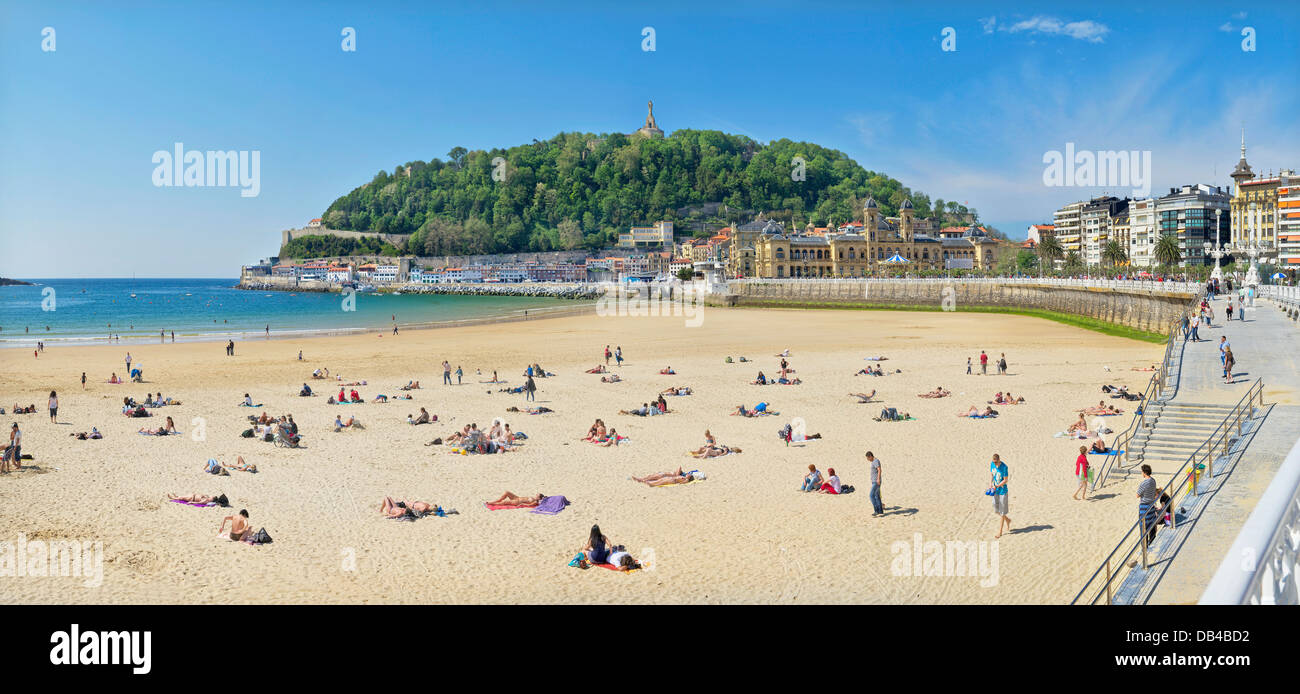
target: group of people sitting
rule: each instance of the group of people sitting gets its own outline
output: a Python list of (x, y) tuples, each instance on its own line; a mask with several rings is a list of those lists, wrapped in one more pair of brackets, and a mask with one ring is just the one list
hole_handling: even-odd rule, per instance
[(648, 403), (644, 403), (641, 407), (628, 410), (620, 410), (619, 414), (625, 415), (646, 416), (652, 416), (664, 414), (668, 414), (669, 410), (662, 394), (655, 400)]
[(341, 415), (337, 415), (333, 426), (333, 431), (337, 433), (345, 429), (360, 430), (366, 429), (355, 416), (349, 416), (345, 421)]
[(321, 380), (330, 379), (328, 368), (321, 367), (316, 369), (311, 376), (312, 379)]
[(148, 417), (152, 416), (147, 410), (144, 404), (136, 402), (133, 398), (128, 397), (124, 397), (121, 415), (129, 417)]
[(90, 432), (86, 432), (70, 433), (69, 435), (79, 440), (97, 440), (103, 438), (102, 434), (94, 426)]
[(1087, 414), (1105, 416), (1122, 414), (1123, 410), (1106, 404), (1100, 400), (1097, 406), (1091, 406), (1080, 411), (1080, 414)]
[(1016, 397), (1008, 391), (1005, 394), (1001, 392), (996, 393), (993, 400), (989, 401), (989, 404), (1014, 405), (1025, 402), (1024, 397)]
[(618, 434), (616, 428), (611, 427), (607, 429), (603, 420), (598, 418), (589, 429), (586, 436), (584, 436), (582, 440), (606, 447), (617, 445), (627, 438)]
[(482, 454), (492, 454), (510, 452), (517, 443), (517, 440), (525, 437), (512, 431), (509, 425), (499, 418), (495, 418), (488, 432), (484, 432), (477, 427), (476, 423), (471, 423), (458, 432), (454, 432), (447, 439), (446, 444), (460, 447), (465, 453)]
[(615, 545), (602, 533), (597, 525), (593, 525), (588, 540), (571, 562), (570, 566), (585, 569), (594, 564), (599, 565), (608, 565), (619, 571), (632, 571), (640, 568), (640, 564), (633, 558), (623, 545)]
[[(736, 361), (744, 363), (751, 361), (745, 356), (740, 356)], [(731, 356), (727, 356), (724, 361), (726, 363), (734, 363)]]
[(677, 375), (670, 365), (659, 371), (659, 375)]
[(528, 366), (523, 375), (526, 377), (532, 377), (539, 378), (554, 377), (555, 373), (548, 372), (535, 363)]
[(341, 388), (337, 396), (332, 396), (327, 402), (327, 404), (339, 404), (350, 403), (355, 404), (364, 403), (365, 401), (354, 387), (350, 392), (345, 394), (344, 388)]
[(809, 464), (808, 468), (809, 472), (804, 478), (800, 490), (802, 492), (814, 492), (837, 495), (843, 493), (845, 488), (833, 467), (827, 469), (827, 477), (823, 479), (822, 473), (817, 469), (815, 464)]
[[(857, 371), (854, 375), (861, 375), (882, 376), (887, 374), (882, 369), (880, 365), (877, 364), (874, 369), (869, 365)], [(901, 369), (896, 369), (891, 373), (901, 373)]]
[(783, 369), (777, 379), (768, 379), (762, 370), (758, 373), (757, 378), (750, 384), (759, 385), (781, 384), (784, 385), (797, 385), (803, 382), (798, 378), (788, 378), (790, 371)]

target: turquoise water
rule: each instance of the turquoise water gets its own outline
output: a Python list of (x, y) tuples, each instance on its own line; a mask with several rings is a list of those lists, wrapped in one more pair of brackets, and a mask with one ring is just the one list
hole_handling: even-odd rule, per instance
[(547, 298), (490, 296), (355, 294), (355, 310), (346, 310), (340, 294), (251, 291), (234, 289), (235, 279), (27, 279), (36, 286), (0, 286), (0, 347), (30, 346), (40, 339), (49, 345), (105, 342), (110, 334), (119, 335), (122, 341), (157, 341), (162, 330), (169, 342), (173, 330), (177, 340), (220, 339), (263, 336), (269, 324), (271, 336), (384, 328), (390, 330), (394, 322), (402, 326), (514, 315), (530, 309), (540, 310), (571, 306), (574, 302)]

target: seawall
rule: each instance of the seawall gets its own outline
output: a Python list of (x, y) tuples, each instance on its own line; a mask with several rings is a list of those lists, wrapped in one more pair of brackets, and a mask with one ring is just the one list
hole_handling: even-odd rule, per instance
[(846, 307), (915, 307), (930, 310), (960, 310), (964, 307), (1038, 309), (1086, 317), (1147, 332), (1165, 333), (1172, 322), (1180, 319), (1183, 311), (1194, 295), (1191, 290), (1173, 290), (1157, 285), (1149, 289), (1122, 287), (1054, 286), (1029, 281), (969, 282), (955, 279), (948, 281), (879, 280), (751, 281), (729, 281), (727, 295), (721, 303), (738, 306), (780, 306), (784, 307), (842, 305)]

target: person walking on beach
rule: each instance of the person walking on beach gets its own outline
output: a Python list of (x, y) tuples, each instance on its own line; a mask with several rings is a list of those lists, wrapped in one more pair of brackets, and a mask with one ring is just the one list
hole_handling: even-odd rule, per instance
[(615, 355), (616, 365), (621, 367), (623, 360), (621, 346), (617, 346), (615, 351)]
[(266, 327), (265, 333), (267, 338), (269, 338), (269, 324), (267, 324)]
[(85, 390), (86, 382), (86, 372), (83, 372), (81, 376), (81, 385), (83, 386), (83, 390)]
[(1000, 538), (1003, 533), (1003, 527), (1010, 531), (1011, 523), (1008, 514), (1009, 509), (1008, 490), (1007, 486), (1009, 474), (1007, 465), (1001, 461), (999, 454), (994, 454), (990, 466), (991, 480), (989, 493), (992, 497), (994, 513), (999, 516), (999, 529), (994, 538)]
[(981, 371), (981, 375), (986, 375), (987, 371), (988, 355), (981, 349), (980, 357)]
[(460, 365), (458, 365), (455, 372), (457, 381), (457, 385), (461, 385), (463, 376), (463, 371)]
[(607, 345), (604, 352), (605, 364), (608, 365), (612, 355), (609, 344)]
[(1224, 376), (1228, 385), (1234, 383), (1233, 374), (1233, 368), (1236, 362), (1232, 352), (1230, 348), (1224, 348), (1225, 355), (1223, 367), (1224, 367)]
[(966, 375), (972, 375), (972, 358), (968, 356), (966, 367)]
[(1185, 314), (1181, 319), (1181, 328), (1184, 340), (1185, 343), (1188, 339), (1189, 333), (1189, 319)]
[(535, 401), (536, 384), (532, 376), (529, 375), (524, 386), (525, 396), (527, 401)]
[(1203, 341), (1199, 337), (1198, 330), (1200, 326), (1200, 316), (1197, 315), (1192, 318), (1190, 325), (1190, 331), (1191, 341), (1196, 342)]
[(1000, 359), (998, 365), (999, 375), (1007, 375), (1007, 363), (1005, 357), (1005, 353), (1000, 353)]
[(131, 370), (130, 367), (132, 359), (130, 353), (128, 352), (125, 357), (126, 372), (129, 376)]
[(300, 350), (297, 357), (298, 361), (302, 361), (303, 359), (303, 352)]
[(1230, 349), (1230, 344), (1227, 340), (1226, 336), (1221, 336), (1221, 340), (1219, 346), (1221, 365), (1225, 363), (1226, 355), (1226, 350)]
[(450, 365), (448, 361), (444, 360), (442, 364), (443, 372), (444, 373), (443, 382), (444, 385), (451, 385), (451, 369)]
[[(1087, 486), (1089, 475), (1089, 466), (1086, 446), (1080, 446), (1079, 450), (1079, 454), (1076, 460), (1076, 467), (1075, 474), (1079, 481), (1079, 485), (1072, 497), (1077, 500), (1086, 500)], [(1082, 493), (1082, 499), (1080, 499), (1080, 493)]]
[(13, 463), (13, 467), (18, 470), (22, 470), (21, 459), (21, 446), (22, 434), (17, 422), (13, 422), (10, 435), (10, 444), (5, 454), (5, 456)]
[(868, 451), (865, 456), (869, 463), (870, 467), (870, 478), (871, 482), (870, 497), (873, 509), (872, 517), (880, 517), (884, 515), (883, 504), (881, 498), (882, 470), (880, 460), (876, 458), (872, 452)]
[(48, 406), (51, 422), (57, 424), (58, 399), (56, 392), (52, 390), (49, 397)]

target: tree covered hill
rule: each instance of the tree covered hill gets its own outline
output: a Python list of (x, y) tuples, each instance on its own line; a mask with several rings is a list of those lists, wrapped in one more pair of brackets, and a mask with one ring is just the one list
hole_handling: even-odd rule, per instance
[[(514, 252), (603, 247), (616, 241), (618, 232), (662, 219), (677, 221), (679, 233), (689, 232), (691, 223), (745, 222), (755, 213), (801, 225), (811, 221), (818, 225), (860, 219), (862, 202), (873, 196), (886, 215), (895, 214), (903, 200), (910, 197), (920, 218), (933, 215), (931, 198), (885, 175), (865, 169), (841, 152), (812, 144), (781, 139), (767, 144), (717, 131), (677, 130), (664, 139), (618, 134), (561, 133), (549, 140), (503, 149), (471, 152), (459, 147), (448, 153), (448, 160), (416, 161), (377, 174), (370, 182), (337, 199), (322, 215), (327, 228), (410, 235), (405, 251), (430, 255)], [(724, 206), (707, 219), (688, 212), (710, 202)], [(791, 180), (795, 156), (805, 162), (804, 181)], [(937, 200), (932, 205), (951, 213), (967, 212), (966, 207)], [(504, 181), (494, 180), (494, 158), (504, 158)]]

